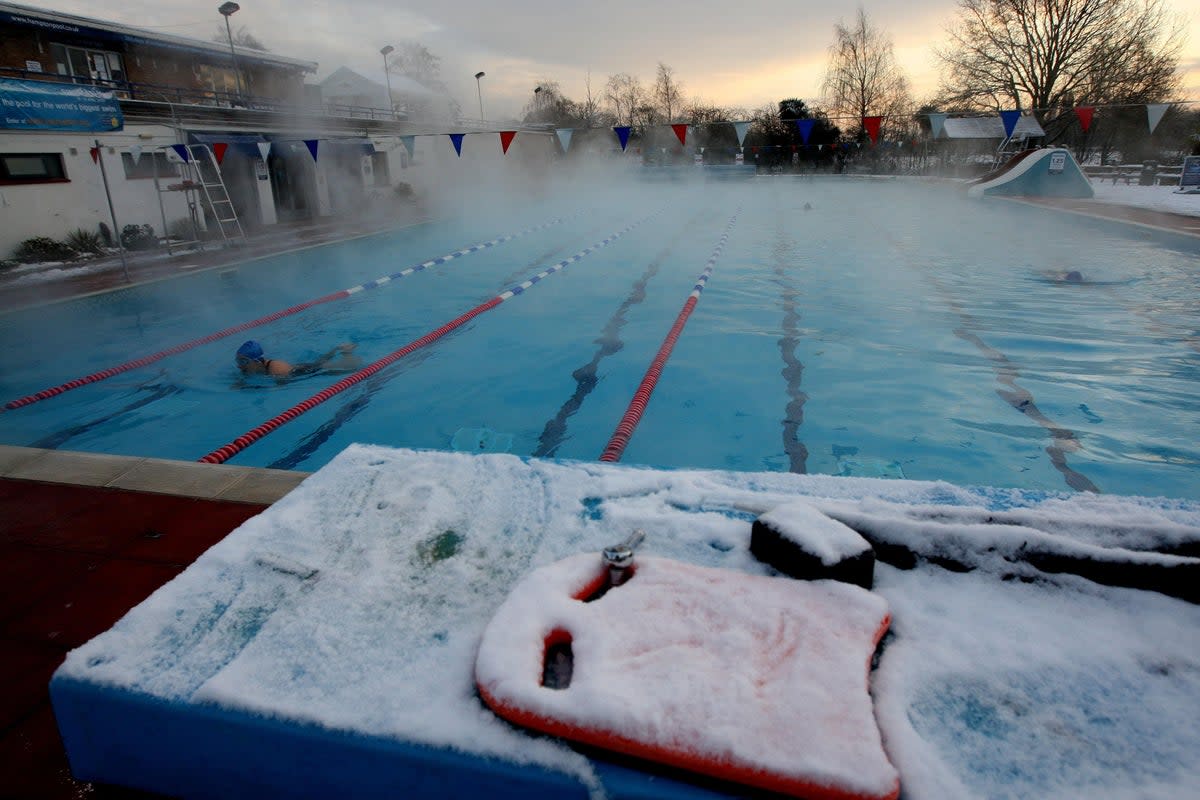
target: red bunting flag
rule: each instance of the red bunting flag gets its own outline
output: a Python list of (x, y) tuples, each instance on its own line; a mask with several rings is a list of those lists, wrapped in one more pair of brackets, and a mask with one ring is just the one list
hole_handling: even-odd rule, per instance
[(1093, 118), (1094, 111), (1094, 107), (1078, 107), (1074, 109), (1076, 114), (1079, 119), (1083, 132), (1087, 133)]
[(93, 146), (89, 151), (91, 157), (94, 163), (99, 163), (100, 151), (99, 147)]
[(516, 134), (516, 131), (501, 131), (499, 135), (502, 147), (503, 154), (507, 154), (507, 151)]
[(872, 145), (876, 144), (879, 136), (882, 116), (863, 116), (862, 123), (871, 140)]
[(213, 143), (213, 151), (217, 164), (221, 165), (224, 157), (228, 148), (228, 143)]
[(686, 138), (688, 125), (684, 123), (685, 124), (672, 124), (671, 127), (682, 145), (686, 145)]

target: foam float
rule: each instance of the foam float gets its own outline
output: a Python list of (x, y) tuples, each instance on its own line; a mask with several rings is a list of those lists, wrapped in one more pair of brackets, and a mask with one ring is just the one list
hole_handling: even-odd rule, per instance
[(515, 587), (485, 629), (476, 661), (476, 683), (483, 699), (500, 717), (533, 730), (731, 782), (814, 800), (895, 800), (900, 778), (884, 752), (867, 685), (870, 659), (891, 620), (884, 599), (854, 585), (830, 581), (807, 582), (754, 575), (645, 556), (632, 565), (632, 547), (621, 546), (601, 559), (590, 553), (573, 556), (533, 571)]

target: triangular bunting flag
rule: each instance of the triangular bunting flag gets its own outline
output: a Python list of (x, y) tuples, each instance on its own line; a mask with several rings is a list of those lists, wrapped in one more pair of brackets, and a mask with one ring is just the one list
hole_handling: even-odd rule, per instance
[(1146, 107), (1148, 116), (1148, 120), (1150, 133), (1153, 133), (1155, 129), (1163, 117), (1170, 104), (1148, 104)]
[(415, 140), (415, 136), (412, 135), (400, 136), (400, 140), (407, 151), (410, 159), (414, 156)]
[(796, 122), (800, 135), (803, 144), (807, 145), (816, 120), (811, 119), (797, 119)]
[(630, 126), (618, 126), (613, 128), (613, 129), (617, 136), (623, 152), (626, 150), (631, 130)]
[(304, 140), (305, 145), (313, 158), (314, 162), (318, 162), (318, 154), (319, 140), (315, 139)]
[(740, 148), (744, 145), (744, 140), (749, 128), (752, 123), (747, 121), (742, 121), (740, 122), (733, 122), (733, 124)]
[(944, 124), (948, 116), (946, 113), (932, 113), (927, 116), (929, 116), (931, 127), (932, 138), (936, 139), (942, 136), (944, 132)]
[(190, 162), (190, 156), (186, 146), (181, 144), (171, 145), (171, 148), (185, 164)]
[(502, 131), (500, 134), (500, 139), (502, 147), (502, 153), (507, 155), (507, 151), (516, 134), (516, 131)]
[(999, 112), (1003, 122), (1006, 137), (1011, 138), (1021, 114), (1021, 110), (1007, 110)]
[(260, 142), (256, 144), (263, 162), (267, 160), (270, 153), (272, 145), (271, 142)]
[(1087, 133), (1093, 118), (1094, 111), (1094, 107), (1076, 107), (1075, 112), (1080, 122), (1083, 133)]
[(556, 129), (556, 134), (564, 153), (568, 151), (573, 133), (573, 129), (565, 128)]
[(686, 141), (688, 126), (687, 124), (672, 124), (671, 126), (676, 136), (679, 140), (681, 145), (686, 145)]
[(130, 147), (130, 155), (135, 166), (139, 163), (143, 152), (143, 147), (139, 144), (135, 144)]
[(453, 133), (448, 135), (450, 138), (458, 156), (461, 157), (462, 144), (465, 134), (461, 133)]
[(94, 163), (98, 163), (100, 155), (100, 149), (98, 146), (94, 146), (89, 149), (90, 155)]
[(228, 143), (213, 143), (213, 152), (218, 165), (221, 165), (228, 148)]
[(877, 142), (879, 136), (880, 128), (882, 120), (882, 116), (863, 116), (862, 123), (864, 128), (868, 134), (873, 145)]

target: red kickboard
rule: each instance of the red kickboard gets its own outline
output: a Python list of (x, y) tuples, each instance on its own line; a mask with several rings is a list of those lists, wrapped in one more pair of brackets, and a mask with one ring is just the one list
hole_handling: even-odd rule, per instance
[[(606, 583), (607, 570), (595, 554), (582, 554), (533, 571), (516, 586), (485, 629), (476, 663), (476, 681), (484, 701), (502, 718), (538, 731), (749, 786), (816, 800), (894, 800), (899, 794), (899, 776), (884, 752), (867, 685), (870, 658), (890, 622), (886, 600), (857, 586), (831, 581), (805, 582), (696, 566), (661, 558), (639, 556), (630, 580), (591, 600)], [(546, 658), (569, 661), (569, 681), (544, 686), (544, 675), (563, 675), (563, 669), (547, 671)]]

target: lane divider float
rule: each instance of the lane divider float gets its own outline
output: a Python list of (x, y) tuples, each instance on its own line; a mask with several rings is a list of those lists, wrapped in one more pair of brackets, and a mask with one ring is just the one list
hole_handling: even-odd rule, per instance
[(705, 269), (698, 278), (684, 305), (641, 382), (623, 416), (599, 459), (603, 462), (618, 462), (641, 418), (669, 357), (707, 282), (741, 212), (740, 207), (732, 217), (710, 256)]
[(151, 364), (163, 359), (186, 351), (283, 318), (322, 304), (349, 297), (360, 292), (381, 287), (393, 281), (479, 251), (490, 248), (562, 223), (570, 217), (563, 216), (518, 232), (466, 247), (379, 278), (308, 301), (241, 324), (220, 330), (216, 332), (128, 362), (75, 379), (5, 403), (2, 410), (10, 410), (26, 406), (83, 386), (101, 381), (119, 374)]
[(542, 280), (615, 241), (660, 213), (660, 211), (634, 223), (477, 306), (397, 350), (332, 385), (236, 438), (236, 439), (197, 460), (204, 463), (223, 463), (247, 447), (283, 425), (415, 351), (429, 345), (483, 313), (524, 292)]

